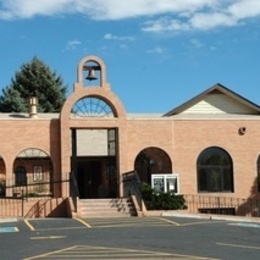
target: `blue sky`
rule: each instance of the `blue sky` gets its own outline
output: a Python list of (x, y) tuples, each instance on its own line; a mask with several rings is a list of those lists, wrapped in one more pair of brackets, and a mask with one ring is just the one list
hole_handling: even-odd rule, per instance
[(22, 64), (30, 61), (35, 55), (46, 63), (53, 71), (62, 76), (64, 82), (68, 87), (70, 94), (76, 81), (76, 71), (78, 63), (84, 56), (93, 55), (100, 57), (105, 63), (107, 68), (107, 80), (111, 85), (112, 90), (116, 93), (123, 103), (127, 112), (154, 113), (164, 113), (179, 105), (217, 83), (220, 83), (255, 103), (260, 105), (260, 0), (120, 0), (0, 0), (0, 46), (1, 50), (0, 61), (0, 89), (10, 84), (11, 79)]

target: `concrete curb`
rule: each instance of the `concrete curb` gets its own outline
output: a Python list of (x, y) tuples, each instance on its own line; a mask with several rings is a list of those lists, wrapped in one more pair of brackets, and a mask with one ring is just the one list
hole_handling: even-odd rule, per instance
[(168, 217), (166, 216), (170, 217), (189, 218), (196, 218), (200, 219), (217, 220), (230, 221), (239, 222), (247, 222), (256, 223), (260, 223), (260, 218), (254, 217), (246, 217), (236, 216), (220, 215), (216, 215), (192, 214), (179, 213), (169, 212), (162, 212), (161, 216)]
[(0, 223), (16, 222), (18, 221), (17, 218), (0, 218)]

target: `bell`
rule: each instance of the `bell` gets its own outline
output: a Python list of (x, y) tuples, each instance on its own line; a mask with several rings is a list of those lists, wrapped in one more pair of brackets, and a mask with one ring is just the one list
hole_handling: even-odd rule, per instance
[(98, 78), (96, 77), (95, 76), (95, 71), (92, 67), (90, 70), (89, 68), (89, 72), (87, 77), (85, 78), (90, 81), (95, 80)]

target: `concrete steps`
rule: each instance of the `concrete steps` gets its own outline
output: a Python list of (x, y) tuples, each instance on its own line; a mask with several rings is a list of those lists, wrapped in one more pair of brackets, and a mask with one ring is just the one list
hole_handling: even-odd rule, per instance
[(126, 198), (112, 198), (108, 199), (79, 199), (78, 202), (78, 213), (79, 217), (86, 218), (94, 218), (119, 217), (127, 217), (136, 216), (136, 211), (133, 204), (131, 200)]

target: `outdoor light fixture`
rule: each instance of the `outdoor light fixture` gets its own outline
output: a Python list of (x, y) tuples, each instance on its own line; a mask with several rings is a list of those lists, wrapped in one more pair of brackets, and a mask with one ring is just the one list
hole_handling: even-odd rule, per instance
[(240, 127), (239, 129), (239, 133), (240, 135), (244, 135), (246, 132), (246, 127)]

